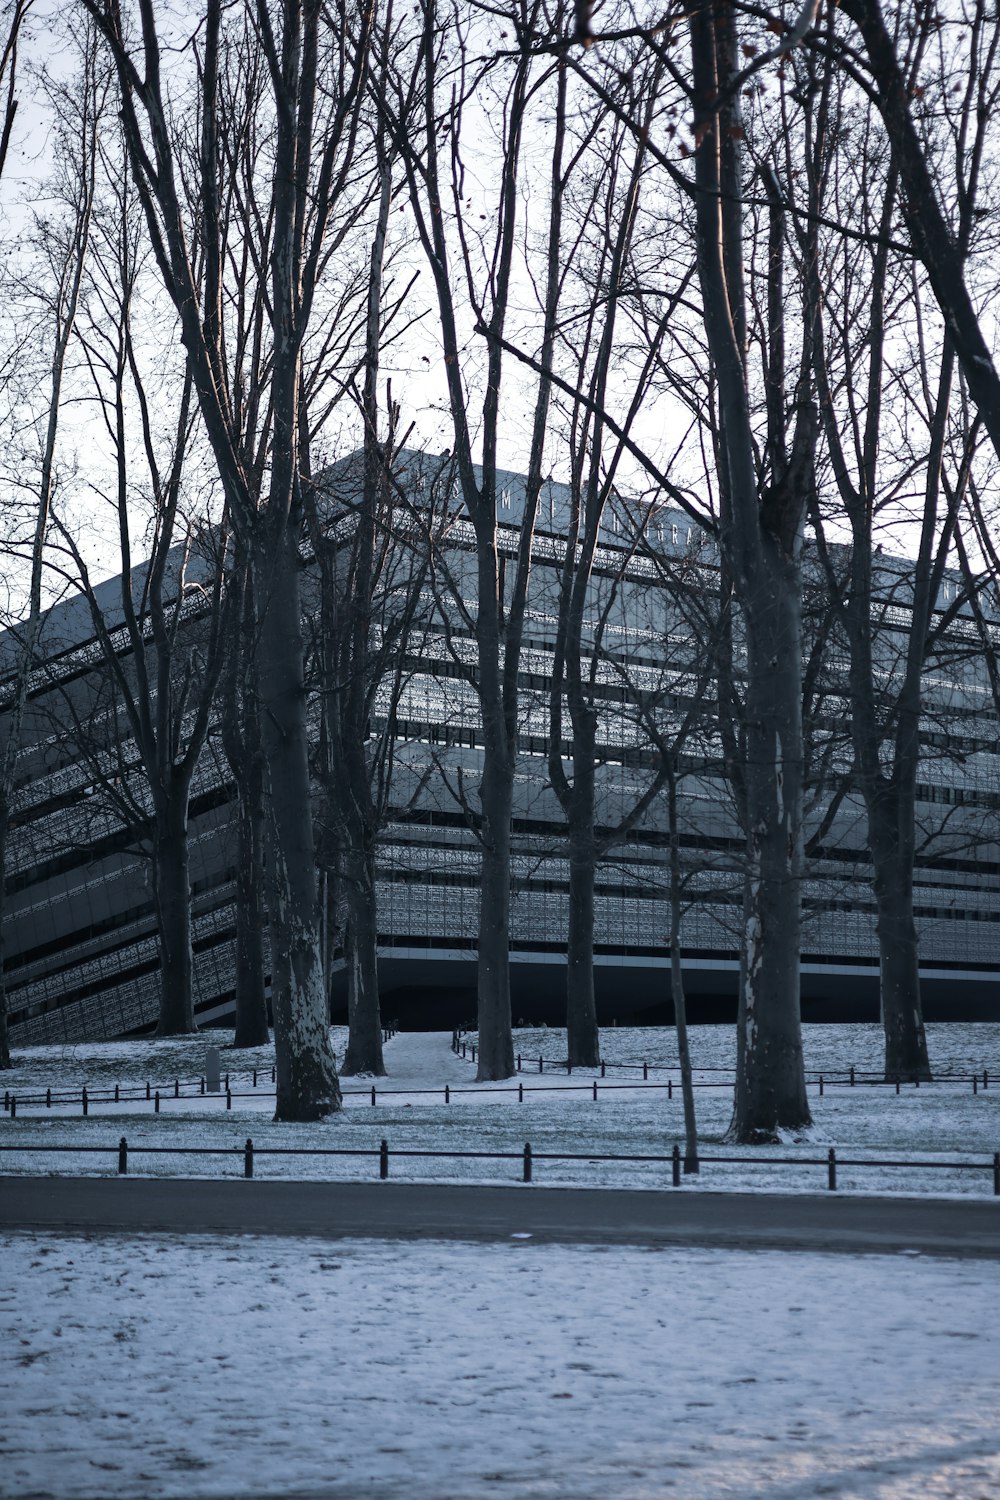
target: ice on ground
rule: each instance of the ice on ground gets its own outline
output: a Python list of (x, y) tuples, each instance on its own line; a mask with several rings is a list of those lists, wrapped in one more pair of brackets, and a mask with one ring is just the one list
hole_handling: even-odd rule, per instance
[(494, 1245), (214, 1238), (144, 1241), (24, 1234), (3, 1237), (0, 1367), (6, 1417), (0, 1431), (0, 1493), (28, 1500), (323, 1496), (333, 1500), (549, 1500), (723, 1500), (927, 1500), (991, 1500), (1000, 1493), (996, 1414), (1000, 1385), (1000, 1321), (995, 1264), (982, 1262), (686, 1249), (575, 1248), (520, 1240)]

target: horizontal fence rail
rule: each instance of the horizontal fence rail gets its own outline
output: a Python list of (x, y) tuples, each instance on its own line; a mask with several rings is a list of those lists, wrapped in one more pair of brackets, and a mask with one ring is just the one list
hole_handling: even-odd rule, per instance
[[(118, 1083), (101, 1086), (81, 1085), (60, 1089), (48, 1089), (14, 1095), (10, 1089), (4, 1090), (3, 1109), (10, 1114), (13, 1099), (15, 1117), (18, 1106), (43, 1105), (48, 1108), (79, 1104), (85, 1116), (91, 1104), (151, 1102), (198, 1097), (260, 1097), (259, 1085), (276, 1084), (276, 1068), (273, 1064), (268, 1066), (220, 1072), (218, 1085), (214, 1087), (208, 1082), (207, 1075), (183, 1078), (177, 1077), (166, 1082)], [(250, 1083), (253, 1093), (240, 1093), (232, 1086), (241, 1078)], [(383, 1044), (398, 1034), (395, 1026), (382, 1027)], [(367, 1090), (347, 1090), (349, 1094), (367, 1093)]]
[[(156, 1114), (171, 1100), (216, 1099), (228, 1109), (232, 1109), (234, 1100), (276, 1098), (276, 1093), (265, 1085), (274, 1082), (272, 1068), (268, 1079), (263, 1069), (254, 1074), (252, 1089), (239, 1091), (233, 1087), (230, 1075), (226, 1075), (218, 1091), (206, 1090), (205, 1080), (175, 1080), (162, 1088), (151, 1085), (122, 1086), (15, 1093), (5, 1089), (3, 1111), (13, 1119), (26, 1108), (64, 1108), (79, 1106), (82, 1116), (87, 1116), (92, 1105), (121, 1105), (149, 1103)], [(634, 1093), (664, 1092), (670, 1102), (682, 1087), (676, 1070), (664, 1079), (639, 1078), (617, 1082), (594, 1078), (578, 1084), (533, 1082), (526, 1086), (523, 1079), (505, 1089), (502, 1084), (459, 1086), (419, 1086), (395, 1088), (373, 1085), (360, 1089), (342, 1088), (343, 1099), (366, 1099), (372, 1107), (395, 1098), (437, 1096), (447, 1105), (454, 1099), (483, 1094), (496, 1097), (509, 1093), (523, 1103), (526, 1095), (588, 1093), (595, 1104), (600, 1096), (622, 1090)], [(938, 1074), (932, 1082), (970, 1088), (973, 1094), (988, 1091), (990, 1075), (985, 1069), (980, 1073)], [(830, 1087), (855, 1087), (854, 1078), (826, 1074), (805, 1080), (822, 1097)], [(693, 1080), (692, 1089), (733, 1091), (732, 1080)], [(886, 1086), (899, 1095), (904, 1085), (900, 1079), (869, 1078), (861, 1081), (867, 1086)], [(912, 1088), (928, 1087), (931, 1080), (913, 1080)]]
[[(933, 1070), (930, 1076), (921, 1077), (904, 1074), (888, 1074), (883, 1070), (865, 1070), (849, 1065), (825, 1070), (805, 1069), (805, 1082), (819, 1087), (820, 1094), (831, 1085), (868, 1086), (894, 1086), (898, 1094), (901, 1085), (911, 1083), (916, 1087), (952, 1082), (972, 1083), (974, 1093), (979, 1088), (988, 1089), (991, 1071), (996, 1078), (997, 1068)], [(543, 1074), (546, 1069), (571, 1076), (574, 1070), (568, 1059), (555, 1059), (518, 1052), (515, 1061), (516, 1074), (526, 1072)], [(669, 1072), (676, 1077), (680, 1071), (680, 1063), (618, 1062), (602, 1061), (599, 1065), (601, 1079), (606, 1078), (609, 1069), (627, 1069), (642, 1074), (643, 1081), (647, 1081), (651, 1073)], [(731, 1087), (737, 1072), (735, 1066), (711, 1066), (693, 1065), (693, 1071), (698, 1074), (715, 1073), (726, 1075), (724, 1081), (695, 1083), (695, 1087)], [(478, 1059), (478, 1043), (462, 1039), (462, 1032), (452, 1032), (452, 1051), (461, 1059), (475, 1063)], [(594, 1071), (587, 1066), (579, 1071)]]
[[(91, 1105), (150, 1103), (156, 1113), (169, 1099), (218, 1098), (230, 1110), (234, 1099), (276, 1097), (267, 1085), (276, 1085), (276, 1068), (272, 1066), (232, 1070), (220, 1075), (218, 1089), (210, 1086), (205, 1075), (155, 1082), (25, 1090), (20, 1093), (4, 1089), (3, 1112), (15, 1119), (19, 1109), (78, 1107), (87, 1116)], [(821, 1096), (831, 1087), (883, 1087), (900, 1094), (904, 1088), (944, 1084), (971, 1088), (971, 1092), (988, 1091), (991, 1074), (995, 1080), (999, 1069), (984, 1067), (973, 1070), (936, 1070), (931, 1078), (911, 1079), (850, 1066), (842, 1069), (807, 1070), (805, 1083)], [(681, 1085), (679, 1063), (600, 1063), (600, 1076), (575, 1085), (532, 1084), (527, 1093), (589, 1091), (595, 1103), (600, 1093), (617, 1089), (665, 1089), (669, 1100)], [(345, 1099), (366, 1098), (374, 1106), (379, 1099), (438, 1094), (449, 1104), (454, 1097), (484, 1093), (503, 1094), (503, 1086), (489, 1085), (397, 1088), (378, 1086), (341, 1090)], [(574, 1074), (569, 1061), (516, 1054), (516, 1075)], [(697, 1066), (692, 1087), (701, 1090), (732, 1090), (736, 1068)], [(452, 1033), (452, 1052), (472, 1063), (478, 1060), (478, 1044), (464, 1039), (461, 1032)], [(636, 1077), (619, 1082), (608, 1079), (609, 1070), (631, 1071)], [(522, 1079), (510, 1091), (523, 1103), (526, 1090)], [(384, 1027), (382, 1041), (389, 1042), (397, 1033), (396, 1027)], [(718, 1074), (720, 1078), (704, 1078), (704, 1074)], [(237, 1087), (242, 1080), (249, 1088)]]
[[(429, 1159), (520, 1161), (522, 1181), (532, 1183), (535, 1162), (636, 1163), (671, 1166), (671, 1186), (681, 1187), (683, 1159), (680, 1146), (675, 1143), (670, 1154), (563, 1152), (533, 1151), (529, 1141), (521, 1151), (498, 1151), (418, 1148), (390, 1148), (385, 1137), (378, 1148), (256, 1147), (250, 1137), (242, 1144), (227, 1146), (130, 1146), (124, 1136), (116, 1144), (59, 1144), (0, 1141), (0, 1161), (5, 1154), (32, 1153), (36, 1155), (80, 1154), (116, 1158), (118, 1175), (128, 1175), (130, 1156), (195, 1156), (231, 1158), (242, 1156), (244, 1177), (253, 1178), (255, 1161), (261, 1157), (378, 1157), (380, 1180), (388, 1180), (390, 1157)], [(698, 1157), (699, 1168), (708, 1165), (736, 1165), (744, 1167), (825, 1167), (828, 1191), (838, 1191), (837, 1168), (884, 1169), (915, 1171), (955, 1170), (992, 1173), (993, 1196), (1000, 1197), (1000, 1151), (995, 1152), (991, 1161), (947, 1161), (920, 1159), (838, 1157), (834, 1147), (823, 1157), (795, 1157), (712, 1155)]]

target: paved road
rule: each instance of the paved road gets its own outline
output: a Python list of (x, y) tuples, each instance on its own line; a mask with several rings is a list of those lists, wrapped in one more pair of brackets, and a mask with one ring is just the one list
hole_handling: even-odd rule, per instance
[(538, 1240), (594, 1244), (668, 1245), (683, 1244), (857, 1252), (909, 1252), (1000, 1259), (1000, 1200), (919, 1200), (895, 1198), (713, 1193), (699, 1190), (615, 1191), (567, 1188), (222, 1180), (0, 1178), (0, 1230), (35, 1229), (95, 1233), (208, 1233), (453, 1239), (483, 1241), (528, 1235)]

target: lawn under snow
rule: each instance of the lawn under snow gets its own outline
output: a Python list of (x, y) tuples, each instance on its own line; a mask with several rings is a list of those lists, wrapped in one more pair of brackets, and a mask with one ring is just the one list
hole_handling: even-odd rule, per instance
[[(307, 1126), (273, 1124), (272, 1047), (240, 1052), (226, 1045), (232, 1033), (209, 1032), (193, 1038), (26, 1048), (15, 1055), (15, 1067), (0, 1080), (18, 1098), (17, 1119), (0, 1116), (0, 1171), (110, 1173), (116, 1169), (118, 1137), (128, 1138), (131, 1172), (155, 1175), (210, 1175), (241, 1173), (244, 1140), (254, 1139), (256, 1176), (371, 1178), (376, 1175), (379, 1142), (388, 1140), (392, 1179), (518, 1181), (524, 1142), (533, 1145), (536, 1183), (661, 1187), (669, 1178), (669, 1165), (638, 1162), (597, 1163), (598, 1155), (668, 1155), (683, 1131), (675, 1033), (669, 1028), (612, 1028), (601, 1033), (607, 1076), (554, 1066), (565, 1054), (565, 1033), (542, 1028), (514, 1033), (523, 1071), (513, 1081), (477, 1087), (473, 1062), (451, 1053), (449, 1033), (399, 1033), (386, 1045), (386, 1080), (344, 1079), (346, 1109), (326, 1122)], [(830, 1084), (854, 1066), (859, 1079), (881, 1067), (881, 1030), (876, 1026), (805, 1026), (803, 1031), (813, 1129), (776, 1148), (733, 1148), (723, 1142), (731, 1111), (734, 1034), (730, 1027), (692, 1027), (701, 1152), (741, 1158), (736, 1164), (705, 1164), (698, 1187), (797, 1191), (826, 1188), (826, 1151), (836, 1148), (840, 1190), (991, 1195), (993, 1153), (1000, 1148), (1000, 1024), (949, 1024), (928, 1027), (932, 1061), (942, 1078), (919, 1088)], [(195, 1093), (212, 1044), (222, 1044), (222, 1070), (230, 1075), (233, 1107), (227, 1112), (224, 1096)], [(978, 1169), (851, 1167), (842, 1162), (852, 1157), (976, 1163)], [(116, 1104), (90, 1099), (88, 1118), (81, 1116), (80, 1089), (105, 1090), (117, 1083), (141, 1089), (142, 1099)], [(8, 1145), (100, 1144), (101, 1155), (22, 1154), (3, 1150)], [(403, 1157), (402, 1150), (508, 1152), (508, 1160)], [(145, 1154), (162, 1146), (223, 1146), (233, 1158)], [(274, 1147), (356, 1150), (364, 1155), (267, 1157)], [(72, 1091), (72, 1101), (44, 1107), (45, 1088)], [(146, 1080), (162, 1094), (160, 1114), (144, 1098)], [(580, 1161), (544, 1160), (544, 1153), (583, 1154)], [(346, 1033), (334, 1028), (333, 1042), (341, 1056)], [(803, 1166), (782, 1166), (779, 1157), (803, 1159)], [(182, 1097), (173, 1099), (173, 1079), (180, 1079)]]
[(21, 1234), (2, 1237), (0, 1493), (23, 1500), (145, 1500), (149, 1497), (323, 1497), (327, 1500), (536, 1500), (556, 1496), (574, 1500), (817, 1500), (994, 1500), (1000, 1493), (996, 1414), (1000, 1395), (1000, 1304), (994, 1263), (767, 1251), (595, 1249), (513, 1240), (495, 1245), (220, 1238), (115, 1239)]

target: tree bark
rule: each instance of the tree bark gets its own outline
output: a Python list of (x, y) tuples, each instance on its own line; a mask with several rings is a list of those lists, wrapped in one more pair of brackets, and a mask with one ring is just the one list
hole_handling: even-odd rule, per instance
[(274, 1015), (277, 1082), (276, 1120), (310, 1120), (321, 1118), (342, 1105), (330, 1040), (323, 972), (319, 945), (303, 661), (298, 528), (289, 516), (278, 528), (268, 528), (273, 545), (259, 544), (254, 557), (255, 592), (260, 616), (257, 659), (262, 749), (266, 757), (269, 807), (268, 882), (272, 944), (272, 1003)]
[(912, 841), (899, 826), (900, 801), (891, 788), (882, 788), (870, 812), (869, 824), (880, 961), (880, 1008), (885, 1037), (885, 1079), (926, 1079), (931, 1076), (925, 1029), (920, 1001), (918, 939), (913, 914), (913, 864)]
[(238, 783), (236, 900), (235, 1047), (246, 1048), (265, 1045), (269, 1040), (266, 994), (266, 974), (264, 940), (265, 909), (264, 890), (264, 855), (265, 831), (263, 775), (259, 759), (251, 755)]
[(737, 1057), (738, 1074), (732, 1133), (743, 1142), (774, 1140), (781, 1129), (795, 1130), (811, 1123), (805, 1088), (799, 1002), (802, 781), (801, 670), (801, 620), (798, 560), (785, 554), (774, 540), (764, 537), (761, 549), (761, 574), (745, 609), (748, 663), (746, 701), (746, 790), (748, 833)]
[(265, 891), (265, 769), (261, 747), (254, 656), (257, 626), (253, 587), (245, 548), (238, 545), (226, 586), (225, 623), (227, 670), (224, 678), (221, 723), (223, 747), (237, 791), (235, 1006), (235, 1044), (238, 1048), (265, 1045), (269, 1039), (266, 986), (265, 937), (266, 906)]
[[(724, 503), (719, 540), (740, 607), (746, 638), (746, 859), (737, 1056), (737, 1084), (731, 1135), (743, 1142), (774, 1140), (781, 1129), (796, 1130), (810, 1123), (801, 1044), (799, 981), (799, 921), (802, 799), (800, 546), (807, 486), (796, 469), (776, 478), (771, 497), (760, 494), (744, 358), (746, 314), (742, 272), (743, 201), (738, 143), (743, 131), (736, 100), (720, 108), (721, 82), (731, 74), (736, 43), (734, 10), (728, 0), (697, 0), (690, 21), (696, 140), (696, 234), (706, 336), (718, 382)], [(795, 447), (811, 458), (810, 427), (800, 406)]]
[(493, 1081), (509, 1077), (515, 1072), (510, 999), (510, 972), (509, 949), (511, 826), (513, 795), (513, 772), (501, 747), (487, 734), (480, 794), (482, 817), (482, 855), (477, 977), (479, 1035), (477, 1081)]
[(601, 1064), (594, 981), (594, 886), (597, 858), (594, 830), (595, 794), (595, 729), (593, 712), (585, 709), (580, 723), (574, 715), (573, 765), (574, 777), (567, 808), (567, 826), (569, 849), (569, 893), (567, 947), (567, 1037), (568, 1059), (571, 1066), (596, 1067)]
[(9, 821), (5, 789), (0, 785), (0, 1071), (11, 1067), (9, 1040), (7, 986), (4, 966), (5, 962), (5, 946), (3, 921), (5, 902), (4, 898), (6, 874), (7, 829)]
[(188, 845), (187, 785), (176, 796), (170, 797), (167, 805), (158, 816), (154, 836), (153, 877), (158, 926), (161, 998), (157, 1035), (179, 1035), (196, 1032), (193, 1005), (193, 967)]
[(379, 1077), (386, 1074), (382, 1049), (382, 1031), (379, 1001), (377, 951), (377, 911), (374, 849), (354, 846), (347, 852), (344, 862), (344, 890), (347, 907), (346, 949), (348, 978), (349, 1042), (341, 1073), (353, 1077), (362, 1074)]
[(681, 1075), (685, 1136), (684, 1170), (686, 1174), (697, 1174), (700, 1169), (698, 1153), (696, 1113), (687, 1023), (686, 998), (681, 961), (681, 938), (682, 916), (680, 847), (677, 808), (677, 780), (673, 765), (667, 768), (667, 789), (670, 862), (669, 869), (670, 903), (670, 967), (671, 989)]

